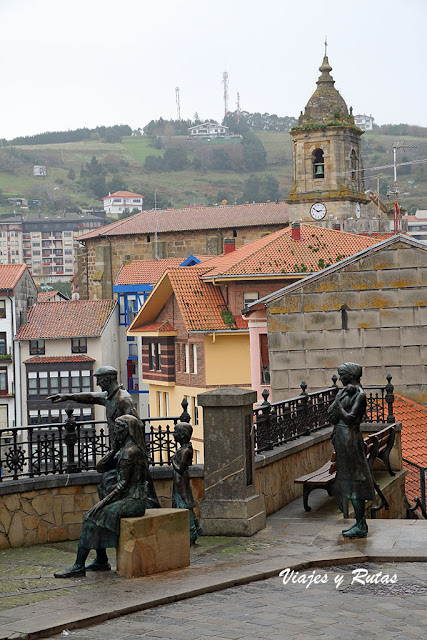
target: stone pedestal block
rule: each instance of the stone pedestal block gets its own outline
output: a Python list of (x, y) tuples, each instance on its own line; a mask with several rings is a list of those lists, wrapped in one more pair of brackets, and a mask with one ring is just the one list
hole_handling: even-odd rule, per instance
[(255, 492), (255, 474), (253, 424), (253, 404), (256, 400), (256, 392), (251, 390), (228, 387), (211, 390), (198, 396), (198, 404), (203, 407), (204, 435), (204, 478), (205, 482), (204, 497), (200, 504), (201, 525), (205, 535), (250, 536), (265, 527), (266, 517), (264, 499)]
[(119, 542), (117, 550), (117, 572), (120, 576), (128, 578), (140, 577), (174, 569), (190, 566), (189, 510), (183, 509), (148, 509), (143, 517), (121, 519)]
[(266, 524), (266, 514), (264, 500), (262, 496), (258, 495), (253, 495), (252, 497), (240, 500), (232, 500), (202, 501), (200, 508), (203, 527), (203, 531), (205, 535), (246, 536), (251, 536), (258, 531), (264, 528)]

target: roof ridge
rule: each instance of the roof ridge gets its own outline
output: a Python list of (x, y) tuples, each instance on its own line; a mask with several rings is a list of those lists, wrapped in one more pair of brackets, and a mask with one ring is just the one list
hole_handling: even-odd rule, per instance
[(401, 394), (396, 393), (395, 396), (399, 398), (401, 400), (410, 405), (418, 408), (425, 412), (427, 415), (427, 407), (408, 398), (407, 398)]

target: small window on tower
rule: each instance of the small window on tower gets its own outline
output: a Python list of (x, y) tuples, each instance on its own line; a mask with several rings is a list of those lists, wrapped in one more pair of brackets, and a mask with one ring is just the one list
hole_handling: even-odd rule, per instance
[(320, 178), (324, 178), (324, 153), (322, 149), (315, 149), (313, 153), (313, 177), (316, 179)]

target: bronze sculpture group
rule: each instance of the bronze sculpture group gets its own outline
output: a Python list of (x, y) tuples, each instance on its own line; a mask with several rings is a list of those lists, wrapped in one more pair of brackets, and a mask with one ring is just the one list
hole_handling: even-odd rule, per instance
[[(87, 404), (99, 404), (105, 406), (111, 446), (110, 452), (97, 463), (97, 470), (103, 475), (97, 490), (100, 500), (85, 516), (78, 546), (77, 556), (74, 565), (53, 575), (58, 578), (78, 577), (86, 575), (86, 571), (107, 571), (111, 569), (106, 552), (106, 548), (116, 548), (118, 544), (121, 518), (142, 516), (147, 508), (160, 508), (149, 468), (149, 463), (145, 443), (145, 435), (142, 424), (134, 408), (130, 394), (118, 383), (118, 371), (112, 367), (104, 366), (95, 371), (94, 375), (102, 391), (70, 394), (57, 394), (49, 397), (53, 403), (71, 401)], [(175, 428), (175, 440), (181, 445), (171, 462), (174, 470), (173, 507), (190, 509), (190, 533), (192, 545), (201, 532), (193, 510), (195, 503), (190, 484), (188, 469), (192, 462), (192, 447), (190, 442), (192, 427), (185, 423), (178, 423)], [(90, 564), (84, 565), (91, 549), (96, 550), (96, 557)]]
[[(117, 382), (118, 371), (112, 367), (105, 366), (98, 369), (94, 374), (102, 392), (50, 395), (53, 402), (73, 401), (85, 404), (99, 404), (105, 406), (111, 444), (111, 451), (98, 462), (97, 470), (103, 474), (98, 489), (100, 501), (85, 515), (75, 564), (67, 569), (55, 573), (55, 577), (62, 578), (84, 576), (87, 570), (98, 571), (110, 570), (106, 549), (117, 547), (122, 517), (136, 517), (144, 515), (146, 508), (160, 508), (150, 473), (143, 426), (134, 408), (130, 394)], [(368, 528), (365, 517), (365, 501), (375, 499), (374, 482), (367, 463), (360, 425), (366, 410), (366, 395), (361, 385), (362, 367), (355, 363), (343, 363), (337, 371), (343, 388), (339, 390), (328, 410), (329, 421), (333, 424), (332, 443), (335, 449), (337, 469), (333, 492), (341, 502), (349, 498), (352, 502), (357, 523), (342, 532), (345, 538), (363, 538), (367, 536)], [(190, 510), (190, 543), (194, 544), (202, 532), (194, 512), (195, 502), (190, 483), (189, 468), (193, 459), (193, 449), (191, 444), (192, 428), (190, 424), (182, 422), (175, 426), (174, 435), (178, 448), (171, 461), (173, 472), (172, 507)], [(96, 550), (96, 559), (84, 566), (91, 548)]]
[(362, 435), (360, 431), (360, 424), (365, 413), (367, 404), (366, 395), (361, 385), (362, 367), (355, 363), (344, 363), (338, 369), (339, 378), (343, 385), (328, 410), (328, 418), (334, 426), (332, 437), (332, 443), (335, 449), (337, 469), (334, 485), (334, 493), (342, 500), (351, 499), (357, 523), (342, 533), (345, 538), (363, 538), (367, 536), (368, 528), (365, 517), (365, 500), (374, 500), (375, 496), (374, 482), (367, 462)]

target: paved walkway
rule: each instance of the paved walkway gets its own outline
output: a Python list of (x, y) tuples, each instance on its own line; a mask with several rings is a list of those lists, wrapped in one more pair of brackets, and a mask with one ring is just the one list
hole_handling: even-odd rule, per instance
[[(370, 577), (379, 572), (390, 577), (397, 574), (397, 583), (392, 585), (374, 584), (363, 586), (351, 583), (356, 577), (353, 572), (355, 565), (316, 571), (326, 582), (307, 588), (301, 584), (283, 584), (279, 577), (202, 596), (152, 610), (129, 615), (82, 630), (69, 631), (69, 640), (247, 640), (263, 638), (270, 640), (306, 640), (315, 638), (355, 640), (377, 638), (399, 640), (421, 639), (426, 637), (427, 617), (427, 563), (410, 563), (388, 564), (358, 564), (357, 569), (367, 571)], [(338, 589), (334, 581), (342, 576)], [(64, 635), (58, 635), (55, 640), (64, 640)], [(313, 571), (308, 571), (306, 576), (311, 576)]]
[[(252, 589), (269, 589), (272, 584), (279, 601), (286, 594), (286, 601), (298, 586), (290, 585), (284, 590), (277, 578), (279, 572), (288, 567), (299, 569), (354, 563), (359, 565), (366, 562), (412, 562), (416, 571), (427, 562), (427, 521), (405, 520), (369, 520), (369, 535), (367, 539), (351, 541), (342, 539), (341, 530), (346, 523), (332, 507), (316, 512), (316, 505), (327, 499), (321, 491), (313, 495), (313, 511), (309, 514), (304, 513), (300, 499), (267, 519), (267, 527), (252, 538), (224, 538), (202, 537), (199, 544), (192, 550), (191, 567), (184, 569), (139, 579), (129, 580), (117, 577), (115, 573), (93, 574), (81, 579), (58, 580), (52, 577), (55, 570), (68, 566), (74, 561), (77, 542), (44, 545), (0, 552), (0, 640), (51, 636), (67, 629), (74, 634), (74, 630), (131, 613), (240, 585), (245, 585), (268, 578), (274, 580), (243, 588), (242, 593), (252, 593)], [(193, 603), (197, 609), (200, 598), (176, 605), (176, 611)], [(121, 636), (111, 633), (109, 637), (132, 639), (136, 632)], [(314, 586), (303, 592), (314, 593)], [(167, 609), (155, 609), (157, 615)], [(145, 637), (164, 637), (154, 634)]]

